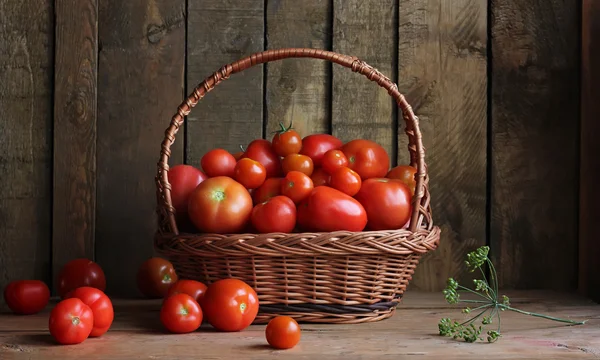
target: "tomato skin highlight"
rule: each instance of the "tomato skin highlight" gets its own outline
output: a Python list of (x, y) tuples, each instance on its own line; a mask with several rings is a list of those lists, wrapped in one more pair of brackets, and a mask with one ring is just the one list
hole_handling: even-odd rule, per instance
[(105, 293), (95, 288), (89, 287), (80, 287), (67, 294), (67, 298), (78, 298), (92, 310), (93, 316), (93, 326), (89, 337), (97, 337), (101, 336), (108, 331), (114, 320), (114, 312), (111, 300), (109, 298)]
[(275, 152), (281, 157), (285, 157), (291, 154), (297, 154), (301, 150), (302, 144), (302, 139), (298, 132), (292, 129), (286, 129), (282, 124), (282, 131), (277, 132), (273, 137), (272, 142), (272, 146)]
[(327, 186), (320, 186), (313, 189), (309, 196), (300, 203), (297, 207), (297, 222), (299, 226), (307, 231), (328, 232), (343, 230), (352, 231), (362, 231), (365, 227), (367, 223), (367, 214), (363, 206), (357, 200), (338, 190)]
[(4, 290), (4, 298), (7, 305), (14, 313), (22, 315), (29, 315), (38, 313), (46, 307), (49, 301), (50, 295), (50, 291), (48, 287), (43, 281), (37, 280), (17, 280), (9, 283)]
[(313, 162), (311, 158), (305, 155), (297, 154), (292, 154), (285, 157), (282, 161), (283, 174), (287, 174), (291, 171), (298, 171), (303, 173), (307, 175), (307, 176), (311, 176), (314, 170)]
[(160, 319), (162, 324), (169, 332), (181, 334), (193, 332), (199, 328), (203, 319), (203, 312), (200, 306), (190, 295), (183, 293), (179, 293), (166, 298), (160, 310)]
[(209, 285), (201, 304), (206, 319), (215, 329), (225, 332), (234, 332), (246, 329), (255, 319), (258, 312), (259, 304), (258, 297), (254, 289), (244, 282), (238, 279), (230, 278), (224, 278), (216, 281)]
[(79, 344), (88, 338), (93, 328), (93, 312), (84, 302), (77, 298), (70, 298), (61, 301), (52, 309), (49, 318), (49, 329), (50, 333), (59, 344), (68, 345)]
[(97, 263), (85, 258), (78, 258), (70, 261), (63, 266), (58, 276), (58, 290), (60, 297), (64, 299), (67, 293), (79, 287), (86, 286), (94, 287), (104, 292), (106, 288), (106, 282), (105, 275), (101, 267)]
[(167, 173), (169, 183), (171, 186), (171, 198), (172, 204), (175, 209), (177, 215), (181, 218), (187, 214), (187, 206), (189, 197), (192, 192), (197, 186), (208, 177), (200, 170), (190, 165), (183, 164), (174, 166)]
[(313, 134), (307, 136), (303, 138), (302, 143), (302, 147), (300, 154), (309, 156), (313, 161), (314, 167), (320, 167), (322, 158), (327, 151), (334, 149), (338, 149), (342, 147), (343, 143), (340, 139), (328, 134)]
[(367, 229), (371, 230), (394, 230), (402, 228), (410, 219), (412, 209), (410, 190), (406, 184), (399, 180), (383, 178), (372, 178), (364, 181), (359, 192), (354, 196), (364, 207), (367, 213), (368, 219)]
[(171, 286), (178, 281), (178, 276), (171, 262), (165, 259), (157, 257), (153, 257), (143, 262), (138, 270), (136, 280), (139, 291), (147, 298), (162, 298), (167, 294)]
[(250, 158), (259, 162), (265, 167), (267, 174), (267, 178), (282, 176), (282, 170), (280, 158), (273, 149), (270, 141), (263, 139), (256, 139), (249, 144), (242, 158)]
[(334, 173), (338, 168), (343, 167), (348, 167), (348, 160), (345, 154), (340, 150), (328, 150), (324, 155), (321, 164), (322, 169), (330, 175)]
[(296, 224), (296, 207), (293, 201), (289, 198), (285, 196), (280, 195), (269, 199), (265, 202), (259, 204), (254, 207), (251, 218), (253, 227), (260, 233), (274, 233), (279, 232), (284, 233), (288, 233), (292, 232)]
[(268, 178), (259, 188), (255, 189), (252, 193), (253, 204), (256, 205), (264, 202), (275, 196), (281, 195), (281, 183), (283, 182), (283, 178)]
[(387, 178), (400, 180), (408, 186), (411, 191), (411, 195), (414, 195), (416, 184), (415, 176), (417, 169), (409, 165), (398, 165), (390, 170), (385, 177)]
[(263, 184), (266, 179), (266, 170), (263, 165), (259, 162), (255, 160), (248, 158), (244, 158), (239, 160), (234, 170), (234, 174), (233, 178), (238, 182), (248, 189), (253, 189), (257, 188)]
[(296, 171), (290, 171), (285, 177), (281, 184), (281, 194), (290, 198), (293, 202), (297, 204), (308, 196), (314, 187), (311, 178), (303, 173)]
[(330, 186), (336, 189), (341, 191), (350, 196), (353, 196), (357, 194), (361, 188), (362, 182), (359, 174), (347, 167), (340, 167), (332, 173), (329, 183)]
[(384, 148), (374, 141), (361, 139), (356, 139), (344, 144), (341, 149), (348, 159), (349, 162), (348, 167), (358, 173), (363, 181), (370, 178), (383, 178), (388, 172), (390, 161), (389, 156)]
[(270, 320), (265, 329), (265, 337), (270, 346), (276, 349), (290, 349), (297, 345), (301, 338), (301, 330), (299, 325), (292, 317), (286, 316), (277, 316)]

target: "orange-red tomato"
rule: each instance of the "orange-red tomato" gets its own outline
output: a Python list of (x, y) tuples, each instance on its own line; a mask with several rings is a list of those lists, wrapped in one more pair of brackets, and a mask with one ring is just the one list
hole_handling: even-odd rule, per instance
[(267, 178), (276, 177), (281, 176), (282, 173), (281, 162), (280, 158), (274, 150), (270, 141), (263, 139), (256, 139), (249, 144), (242, 158), (250, 158), (259, 162), (265, 167), (267, 174)]
[(234, 173), (234, 169), (236, 165), (236, 159), (232, 154), (227, 151), (223, 149), (217, 148), (209, 151), (202, 157), (201, 162), (201, 166), (204, 171), (208, 176), (212, 177), (223, 176), (227, 176), (232, 177)]
[(367, 213), (368, 221), (367, 228), (371, 230), (394, 230), (402, 228), (410, 218), (411, 214), (411, 197), (409, 187), (399, 180), (383, 178), (373, 178), (363, 181), (360, 191), (354, 196), (364, 207)]
[(112, 324), (114, 319), (114, 312), (112, 303), (108, 296), (103, 292), (95, 288), (89, 287), (80, 287), (67, 294), (67, 298), (78, 298), (92, 310), (93, 316), (93, 325), (92, 330), (89, 336), (92, 337), (97, 337), (101, 336), (108, 331)]
[(320, 186), (313, 189), (313, 190), (307, 198), (297, 205), (297, 223), (299, 227), (307, 231), (328, 232), (345, 230), (350, 231), (362, 231), (367, 223), (367, 214), (362, 204), (352, 197), (336, 189), (326, 186)]
[(87, 339), (92, 331), (94, 322), (93, 312), (90, 307), (81, 300), (77, 298), (70, 298), (61, 301), (52, 309), (49, 318), (49, 331), (52, 336), (59, 344), (66, 345), (78, 344)]
[(105, 275), (101, 267), (97, 263), (85, 258), (71, 260), (63, 266), (58, 276), (58, 291), (61, 298), (65, 297), (67, 293), (79, 287), (86, 286), (94, 287), (104, 292), (106, 288), (106, 282)]
[(248, 189), (253, 189), (257, 188), (263, 184), (266, 179), (266, 170), (263, 165), (259, 162), (255, 160), (248, 158), (243, 158), (238, 161), (235, 167), (234, 172), (234, 179)]
[(265, 333), (266, 339), (270, 346), (277, 349), (290, 349), (297, 345), (301, 337), (301, 330), (299, 325), (292, 317), (286, 316), (277, 316), (270, 320), (265, 329)]
[(359, 175), (354, 171), (347, 167), (340, 167), (332, 173), (329, 184), (330, 186), (343, 192), (350, 196), (356, 195), (359, 191), (362, 185), (362, 181)]
[(285, 177), (281, 184), (281, 194), (290, 198), (293, 202), (297, 204), (309, 195), (314, 186), (312, 181), (310, 177), (305, 174), (298, 171), (290, 171)]
[(216, 330), (229, 332), (240, 331), (246, 328), (253, 322), (257, 315), (259, 306), (259, 302), (258, 297), (254, 289), (244, 282), (238, 279), (229, 278), (219, 280), (209, 285), (201, 304), (206, 319)]
[(169, 297), (163, 302), (160, 313), (160, 319), (164, 327), (169, 331), (173, 333), (189, 333), (198, 329), (202, 322), (203, 316), (203, 312), (200, 306), (190, 295), (184, 293), (180, 293)]
[(387, 178), (400, 180), (409, 186), (408, 187), (411, 191), (411, 195), (414, 195), (416, 184), (415, 176), (417, 169), (409, 165), (399, 165), (390, 170), (385, 177)]
[(167, 298), (175, 294), (184, 293), (189, 295), (200, 304), (202, 298), (206, 292), (207, 286), (203, 283), (195, 280), (187, 279), (181, 279), (172, 285), (169, 289), (166, 296)]
[(264, 202), (273, 197), (281, 194), (281, 185), (283, 178), (274, 177), (276, 178), (267, 178), (265, 182), (258, 188), (252, 192), (252, 197), (254, 205)]
[(379, 177), (384, 177), (388, 172), (390, 161), (389, 156), (384, 148), (374, 141), (361, 139), (356, 139), (344, 144), (341, 149), (348, 159), (349, 162), (348, 167), (357, 172), (363, 181), (370, 178)]
[(143, 262), (139, 268), (136, 277), (137, 284), (138, 288), (143, 295), (148, 298), (160, 298), (165, 296), (169, 290), (170, 287), (178, 281), (178, 276), (172, 263), (165, 259), (157, 257), (152, 257)]
[(37, 280), (18, 280), (9, 283), (4, 290), (4, 298), (7, 305), (15, 314), (28, 315), (37, 313), (45, 308), (49, 301), (50, 295), (50, 291), (47, 285), (43, 281)]
[(328, 150), (324, 155), (321, 161), (321, 166), (325, 172), (329, 174), (333, 174), (338, 168), (348, 166), (348, 160), (344, 153), (340, 150)]
[(271, 198), (265, 202), (256, 205), (253, 210), (251, 219), (253, 227), (260, 233), (271, 233), (276, 232), (289, 233), (294, 229), (296, 222), (296, 207), (293, 201), (289, 198), (285, 196), (280, 195)]
[(313, 185), (315, 188), (319, 186), (325, 186), (329, 185), (330, 179), (330, 175), (321, 168), (316, 168), (311, 176), (311, 180), (313, 181)]
[(314, 168), (313, 163), (311, 158), (305, 155), (297, 154), (292, 154), (285, 157), (282, 161), (282, 168), (285, 175), (291, 171), (298, 171), (310, 176), (312, 175)]
[(302, 147), (302, 139), (298, 132), (290, 128), (286, 128), (282, 123), (281, 125), (282, 129), (275, 134), (272, 140), (272, 146), (274, 150), (279, 156), (284, 157), (289, 155), (298, 153)]

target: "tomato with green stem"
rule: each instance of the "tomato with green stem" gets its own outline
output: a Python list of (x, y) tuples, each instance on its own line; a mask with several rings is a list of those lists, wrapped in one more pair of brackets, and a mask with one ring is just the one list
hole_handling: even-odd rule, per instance
[(361, 139), (356, 139), (344, 144), (341, 149), (348, 159), (348, 167), (357, 172), (363, 181), (370, 178), (383, 177), (388, 173), (390, 162), (389, 156), (386, 150), (380, 145), (374, 141)]
[(298, 171), (290, 171), (283, 180), (281, 184), (281, 194), (291, 199), (294, 203), (298, 203), (308, 196), (314, 187), (313, 183), (310, 177), (305, 174)]
[(285, 157), (292, 154), (297, 154), (301, 150), (302, 146), (302, 139), (300, 135), (297, 131), (293, 129), (291, 122), (290, 126), (286, 128), (282, 122), (280, 124), (281, 129), (276, 132), (272, 139), (272, 145), (273, 149), (278, 156)]
[(203, 319), (203, 311), (199, 304), (189, 295), (185, 293), (178, 293), (165, 299), (160, 311), (160, 318), (161, 322), (166, 329), (171, 332), (180, 334), (193, 332), (199, 328)]
[(51, 311), (48, 324), (50, 334), (59, 344), (66, 345), (78, 344), (87, 339), (92, 331), (94, 321), (93, 312), (90, 307), (78, 298), (70, 298), (60, 301)]
[(356, 195), (359, 191), (361, 187), (362, 183), (361, 177), (354, 171), (349, 168), (344, 166), (339, 168), (332, 173), (330, 178), (329, 185), (334, 188), (341, 191), (350, 196)]
[(282, 159), (282, 168), (285, 175), (291, 171), (298, 171), (310, 176), (312, 175), (314, 168), (313, 163), (311, 158), (305, 155), (297, 154), (291, 154)]
[(206, 320), (216, 329), (220, 331), (231, 332), (244, 330), (254, 321), (258, 313), (259, 303), (258, 297), (255, 290), (250, 286), (241, 280), (232, 278), (224, 278), (216, 281), (208, 286), (207, 290), (201, 304)]
[(143, 262), (143, 263), (138, 270), (136, 279), (137, 281), (138, 288), (145, 297), (152, 298), (161, 298), (165, 296), (172, 285), (178, 281), (178, 276), (171, 262), (165, 259), (157, 257), (153, 257)]
[(232, 177), (234, 173), (234, 169), (236, 165), (236, 160), (234, 156), (229, 152), (225, 150), (220, 148), (216, 148), (209, 151), (201, 158), (201, 166), (204, 171), (209, 177), (226, 176)]
[(255, 160), (248, 158), (243, 158), (238, 161), (236, 165), (234, 170), (234, 174), (233, 178), (241, 184), (248, 189), (253, 189), (257, 188), (263, 184), (266, 179), (266, 170), (263, 165), (259, 162)]
[(273, 233), (277, 232), (286, 233), (292, 232), (296, 223), (296, 207), (293, 201), (289, 198), (285, 196), (280, 195), (271, 198), (265, 202), (256, 205), (253, 210), (251, 219), (253, 227), (260, 233)]
[(103, 292), (95, 288), (89, 287), (80, 287), (67, 294), (67, 298), (78, 298), (92, 310), (93, 316), (93, 325), (91, 333), (88, 335), (91, 337), (97, 337), (101, 336), (108, 331), (112, 324), (114, 319), (114, 312), (112, 303), (108, 296)]
[(348, 166), (348, 160), (344, 153), (340, 150), (328, 150), (324, 155), (321, 164), (321, 168), (329, 174), (333, 174), (338, 168)]
[(297, 345), (301, 338), (301, 329), (299, 325), (292, 317), (286, 316), (277, 316), (270, 320), (265, 329), (265, 337), (270, 346), (276, 349), (290, 349)]

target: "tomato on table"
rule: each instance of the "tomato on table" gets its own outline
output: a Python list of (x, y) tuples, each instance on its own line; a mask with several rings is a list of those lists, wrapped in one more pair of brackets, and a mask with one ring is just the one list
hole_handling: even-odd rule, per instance
[(367, 214), (362, 204), (352, 197), (336, 189), (325, 186), (320, 186), (313, 189), (309, 196), (300, 203), (297, 207), (297, 222), (299, 226), (307, 231), (329, 232), (345, 230), (350, 231), (362, 231), (365, 227), (367, 223)]
[(49, 329), (50, 333), (58, 343), (65, 345), (69, 345), (81, 343), (88, 338), (93, 328), (94, 319), (92, 309), (78, 298), (71, 298), (60, 301), (52, 310), (49, 317)]
[(187, 206), (189, 197), (191, 193), (197, 186), (208, 177), (200, 170), (190, 165), (181, 164), (172, 167), (167, 174), (169, 183), (171, 186), (171, 198), (172, 204), (178, 216), (183, 214), (187, 214)]
[(292, 171), (298, 171), (310, 176), (312, 175), (314, 168), (313, 163), (311, 158), (305, 155), (297, 154), (292, 154), (283, 158), (282, 163), (283, 173), (286, 174)]
[(9, 283), (4, 290), (4, 298), (7, 305), (14, 313), (24, 315), (29, 315), (37, 313), (44, 309), (48, 304), (50, 296), (50, 291), (47, 285), (43, 281), (37, 280), (17, 280)]
[(356, 195), (359, 191), (361, 187), (362, 183), (361, 177), (354, 171), (349, 168), (344, 166), (336, 169), (331, 175), (329, 185), (334, 188), (341, 191), (350, 196)]
[(402, 228), (406, 222), (410, 220), (411, 212), (411, 199), (410, 190), (406, 184), (399, 180), (383, 178), (372, 178), (364, 181), (359, 192), (354, 196), (364, 207), (367, 213), (368, 219), (367, 228), (371, 230), (394, 230)]
[(153, 257), (144, 261), (138, 270), (136, 279), (138, 288), (143, 295), (148, 298), (158, 298), (165, 297), (172, 285), (178, 281), (178, 276), (171, 262), (165, 259), (157, 257)]
[(206, 319), (214, 328), (220, 331), (231, 332), (244, 330), (252, 323), (258, 314), (259, 302), (258, 297), (254, 289), (244, 282), (238, 279), (228, 278), (215, 281), (215, 282), (209, 285), (201, 304)]
[(253, 189), (257, 188), (263, 184), (266, 179), (266, 170), (264, 166), (259, 162), (255, 160), (248, 158), (243, 158), (238, 161), (236, 165), (234, 170), (234, 174), (233, 178), (241, 184), (248, 189)]
[(265, 329), (265, 333), (266, 339), (270, 346), (277, 349), (290, 349), (297, 345), (301, 337), (301, 330), (299, 325), (292, 317), (286, 316), (277, 316), (270, 320)]
[(321, 166), (323, 170), (329, 174), (333, 174), (338, 168), (348, 166), (348, 160), (345, 154), (340, 150), (328, 150), (324, 155), (322, 159)]
[(397, 179), (403, 182), (408, 186), (411, 191), (411, 195), (414, 195), (416, 184), (415, 175), (417, 170), (415, 167), (408, 165), (399, 165), (390, 170), (385, 177), (392, 179)]
[(215, 148), (217, 149), (212, 149), (206, 153), (204, 155), (201, 159), (201, 166), (204, 171), (209, 177), (226, 176), (232, 177), (236, 163), (235, 157), (229, 152), (225, 150), (220, 148)]
[(242, 158), (249, 158), (258, 161), (265, 167), (267, 174), (267, 178), (282, 176), (282, 170), (280, 158), (274, 150), (270, 141), (263, 139), (256, 139), (249, 144)]
[(281, 157), (285, 157), (291, 154), (297, 154), (301, 150), (302, 146), (302, 139), (298, 132), (292, 128), (292, 124), (287, 128), (280, 122), (281, 130), (277, 131), (272, 140), (272, 146), (275, 152)]
[(272, 233), (276, 232), (287, 233), (292, 232), (296, 223), (296, 207), (293, 201), (289, 198), (285, 196), (280, 195), (271, 198), (265, 202), (256, 205), (253, 209), (251, 219), (253, 227), (260, 233)]
[(166, 297), (169, 297), (176, 294), (183, 293), (190, 295), (191, 297), (199, 303), (204, 295), (206, 291), (207, 287), (204, 283), (194, 280), (188, 279), (181, 279), (171, 286), (168, 291)]
[(388, 172), (390, 161), (387, 151), (380, 145), (374, 141), (362, 139), (356, 139), (344, 144), (341, 149), (348, 159), (349, 162), (348, 167), (357, 172), (363, 181), (370, 178), (379, 177), (384, 177)]
[(313, 183), (310, 177), (305, 174), (298, 171), (290, 171), (283, 180), (281, 184), (281, 194), (291, 199), (294, 203), (298, 203), (308, 196), (314, 187)]
[(78, 298), (92, 310), (93, 316), (93, 325), (91, 333), (88, 335), (91, 337), (99, 337), (108, 331), (114, 320), (114, 312), (111, 300), (109, 298), (105, 293), (95, 288), (89, 287), (80, 287), (67, 294), (67, 298)]
[(316, 168), (311, 176), (311, 180), (313, 181), (313, 185), (315, 188), (319, 186), (328, 186), (330, 181), (330, 174), (329, 174), (321, 168)]
[(63, 266), (58, 276), (58, 291), (61, 298), (64, 298), (67, 293), (79, 287), (88, 286), (96, 288), (104, 292), (106, 288), (106, 282), (105, 275), (101, 267), (97, 263), (85, 258), (78, 258), (70, 261)]
[(339, 149), (344, 144), (341, 140), (331, 135), (327, 134), (313, 134), (307, 136), (303, 138), (302, 143), (302, 147), (300, 154), (309, 156), (313, 161), (314, 167), (320, 167), (322, 158), (327, 151), (334, 149)]
[(203, 312), (200, 306), (190, 295), (183, 293), (179, 293), (165, 299), (160, 311), (160, 318), (161, 322), (166, 329), (173, 333), (189, 333), (198, 329), (202, 322), (203, 316)]
[(252, 194), (253, 204), (256, 205), (264, 202), (275, 196), (281, 195), (281, 185), (283, 178), (276, 177), (274, 178), (267, 178), (265, 182), (258, 188), (253, 191)]

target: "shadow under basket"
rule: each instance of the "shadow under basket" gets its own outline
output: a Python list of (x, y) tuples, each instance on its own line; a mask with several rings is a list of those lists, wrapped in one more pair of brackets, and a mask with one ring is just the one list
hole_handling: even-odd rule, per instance
[[(189, 97), (179, 106), (166, 131), (162, 144), (156, 179), (159, 226), (154, 243), (157, 254), (172, 261), (180, 278), (194, 279), (208, 284), (223, 278), (236, 278), (244, 281), (255, 289), (259, 298), (259, 313), (254, 323), (267, 323), (273, 316), (284, 315), (294, 317), (298, 322), (329, 323), (359, 323), (381, 320), (392, 316), (405, 291), (422, 255), (437, 248), (441, 230), (432, 221), (425, 154), (417, 118), (409, 105), (394, 83), (375, 69), (355, 57), (314, 49), (292, 48), (260, 52), (224, 66), (197, 86)], [(172, 204), (168, 179), (170, 148), (185, 118), (199, 101), (218, 84), (232, 75), (255, 65), (277, 60), (303, 57), (327, 60), (361, 74), (382, 87), (396, 100), (405, 121), (411, 165), (417, 169), (415, 176), (416, 182), (409, 228), (381, 231), (310, 233), (233, 234), (199, 234), (182, 232), (182, 224), (177, 224), (175, 211)]]

